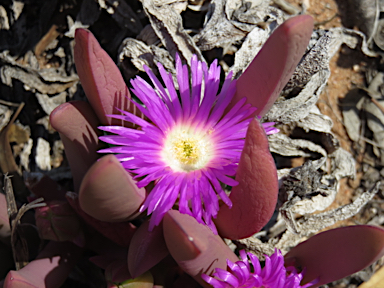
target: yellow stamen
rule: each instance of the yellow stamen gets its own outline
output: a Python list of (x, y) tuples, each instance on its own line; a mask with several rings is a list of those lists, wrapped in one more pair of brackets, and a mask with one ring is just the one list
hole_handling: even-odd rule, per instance
[(187, 172), (203, 168), (211, 158), (212, 150), (211, 142), (207, 134), (199, 133), (193, 133), (186, 129), (176, 128), (170, 132), (167, 136), (162, 154), (164, 161), (174, 170)]

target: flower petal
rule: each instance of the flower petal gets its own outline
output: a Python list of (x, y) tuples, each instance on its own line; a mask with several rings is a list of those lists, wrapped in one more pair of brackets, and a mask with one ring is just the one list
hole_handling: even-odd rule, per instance
[(313, 20), (311, 16), (307, 15), (301, 15), (290, 18), (278, 27), (269, 38), (251, 63), (237, 81), (237, 91), (230, 105), (231, 108), (243, 97), (247, 97), (247, 103), (250, 103), (253, 107), (257, 107), (257, 111), (253, 114), (262, 117), (271, 107), (290, 78), (296, 67), (303, 55), (307, 46), (313, 30)]
[(248, 237), (259, 231), (269, 220), (274, 211), (277, 200), (278, 188), (278, 184), (277, 173), (274, 161), (269, 151), (268, 141), (263, 128), (258, 121), (254, 119), (249, 125), (245, 142), (238, 168), (236, 178), (239, 184), (233, 188), (229, 197), (233, 204), (231, 209), (225, 205), (221, 206), (217, 217), (214, 221), (221, 236), (230, 239), (240, 239)]

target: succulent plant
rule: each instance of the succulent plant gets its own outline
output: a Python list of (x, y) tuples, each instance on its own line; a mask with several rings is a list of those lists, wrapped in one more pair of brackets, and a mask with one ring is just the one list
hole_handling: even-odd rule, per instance
[[(278, 191), (277, 171), (268, 146), (267, 134), (277, 132), (272, 124), (262, 123), (258, 120), (268, 111), (289, 79), (307, 47), (313, 28), (313, 19), (308, 16), (296, 16), (291, 18), (277, 28), (253, 61), (240, 77), (234, 80), (229, 73), (219, 93), (220, 69), (216, 62), (209, 66), (195, 58), (189, 59), (192, 79), (189, 79), (188, 67), (175, 54), (176, 64), (178, 95), (172, 77), (159, 62), (158, 67), (164, 87), (149, 68), (145, 68), (154, 88), (140, 77), (130, 81), (136, 98), (132, 98), (119, 69), (90, 32), (81, 28), (76, 31), (75, 60), (77, 71), (89, 102), (74, 101), (63, 104), (54, 110), (50, 117), (51, 124), (60, 134), (73, 175), (75, 191), (67, 193), (65, 199), (59, 189), (50, 187), (50, 201), (67, 201), (73, 210), (69, 213), (60, 213), (64, 219), (58, 224), (53, 204), (38, 209), (36, 220), (44, 238), (51, 240), (38, 257), (19, 271), (11, 271), (4, 282), (4, 287), (59, 287), (86, 248), (97, 254), (89, 260), (104, 269), (109, 287), (208, 287), (278, 287), (315, 287), (346, 276), (362, 269), (384, 255), (384, 229), (366, 225), (334, 229), (318, 234), (295, 247), (283, 257), (279, 251), (266, 260), (263, 270), (255, 256), (241, 252), (241, 261), (221, 238), (240, 239), (248, 237), (259, 231), (270, 219), (275, 209)], [(67, 232), (57, 226), (74, 221), (74, 210), (85, 225), (76, 224), (68, 235), (45, 233), (48, 227), (53, 231)], [(82, 249), (71, 243), (57, 241), (70, 240), (79, 245), (79, 238)], [(55, 255), (62, 257), (59, 261), (47, 261)], [(47, 195), (42, 187), (35, 195)], [(114, 146), (105, 148), (99, 139)], [(99, 157), (98, 151), (104, 153), (116, 153)], [(79, 234), (78, 227), (84, 230)]]

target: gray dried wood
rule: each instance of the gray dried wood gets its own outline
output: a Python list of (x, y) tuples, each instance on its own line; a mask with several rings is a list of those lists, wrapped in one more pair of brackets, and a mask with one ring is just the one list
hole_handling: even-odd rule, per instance
[(164, 1), (144, 0), (142, 2), (145, 11), (151, 23), (152, 27), (166, 49), (173, 57), (178, 54), (185, 59), (188, 64), (190, 64), (190, 60), (195, 53), (199, 60), (205, 62), (205, 60), (192, 38), (188, 34), (183, 27), (182, 20), (179, 12), (173, 8), (173, 5), (177, 5), (177, 3), (163, 4), (157, 2), (162, 2)]

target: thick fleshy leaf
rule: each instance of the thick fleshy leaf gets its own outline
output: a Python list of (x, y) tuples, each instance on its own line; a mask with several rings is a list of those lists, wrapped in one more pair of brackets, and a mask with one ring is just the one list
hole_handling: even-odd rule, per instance
[(269, 220), (274, 211), (277, 200), (278, 188), (277, 170), (272, 156), (269, 151), (268, 141), (263, 128), (257, 120), (252, 120), (248, 128), (244, 148), (242, 152), (235, 180), (239, 182), (238, 186), (233, 187), (230, 196), (233, 205), (231, 209), (226, 205), (222, 205), (218, 213), (217, 219), (214, 220), (219, 233), (223, 237), (231, 239), (240, 239), (248, 237), (259, 231)]
[(147, 271), (158, 263), (163, 259), (169, 254), (163, 235), (163, 230), (162, 223), (159, 225), (154, 227), (153, 231), (149, 231), (149, 222), (147, 219), (137, 230), (133, 236), (129, 247), (128, 254), (128, 265), (129, 271), (132, 277), (136, 277), (142, 274)]
[(205, 287), (210, 287), (201, 279), (201, 274), (205, 274), (209, 275), (213, 273), (216, 268), (227, 269), (227, 259), (234, 262), (239, 261), (237, 257), (229, 248), (218, 235), (214, 235), (212, 231), (206, 226), (197, 222), (196, 219), (186, 214), (182, 214), (176, 210), (170, 210), (165, 215), (163, 221), (164, 238), (169, 251), (172, 256), (182, 269)]
[(107, 282), (120, 283), (132, 278), (128, 270), (127, 262), (125, 260), (116, 260), (108, 265), (105, 270), (105, 279), (106, 277)]
[(240, 77), (237, 82), (237, 91), (229, 107), (234, 105), (241, 99), (247, 97), (247, 102), (258, 109), (254, 114), (262, 117), (269, 110), (292, 75), (297, 65), (301, 59), (309, 42), (313, 29), (313, 20), (311, 16), (307, 15), (301, 15), (290, 18), (278, 27), (269, 38), (252, 62)]
[(318, 278), (319, 282), (313, 288), (342, 278), (359, 271), (384, 256), (384, 229), (374, 226), (362, 225), (360, 226), (352, 226), (333, 229), (318, 234), (301, 243), (285, 255), (285, 266), (293, 265), (298, 268), (307, 270), (301, 283), (307, 283)]
[(65, 148), (66, 156), (70, 165), (73, 177), (75, 191), (78, 191), (82, 179), (88, 169), (98, 158), (97, 150), (99, 149), (98, 144), (98, 135), (99, 131), (97, 128), (99, 122), (97, 118), (89, 104), (83, 101), (72, 101), (61, 105), (52, 112), (50, 116), (50, 122), (53, 128), (59, 132)]
[(4, 194), (0, 193), (0, 241), (2, 241), (7, 244), (10, 245), (11, 230), (9, 222), (7, 203), (6, 198)]
[(113, 121), (115, 124), (120, 122), (107, 117), (106, 115), (113, 114), (120, 114), (116, 107), (126, 111), (136, 113), (135, 106), (129, 101), (130, 93), (118, 68), (114, 62), (110, 57), (100, 46), (93, 34), (87, 30), (83, 29), (77, 29), (75, 35), (75, 39), (74, 56), (76, 67), (81, 83), (89, 101), (100, 121), (104, 125), (111, 125)]
[(135, 182), (122, 166), (118, 160), (114, 155), (106, 155), (93, 164), (84, 177), (80, 187), (79, 196), (79, 202), (83, 211), (95, 218), (102, 221), (111, 222), (119, 222), (133, 219), (140, 214), (138, 210), (145, 199), (146, 193), (145, 188), (138, 188)]
[(28, 173), (28, 175), (24, 176), (25, 181), (26, 185), (30, 191), (38, 197), (43, 197), (44, 201), (57, 200), (65, 200), (65, 195), (66, 191), (55, 181), (48, 176), (41, 173)]
[[(150, 269), (150, 271), (154, 278), (155, 279), (155, 283), (161, 287), (157, 288), (171, 287), (173, 287), (177, 288), (173, 284), (177, 279), (186, 274), (183, 270), (182, 271), (177, 263), (169, 253), (165, 258), (160, 261), (157, 265)], [(195, 281), (193, 280), (193, 282), (197, 282)]]
[(35, 213), (36, 225), (38, 229), (40, 237), (43, 239), (57, 241), (70, 241), (79, 246), (80, 247), (84, 247), (85, 243), (85, 238), (79, 216), (75, 212), (67, 201), (50, 200), (46, 202), (46, 206), (36, 208)]
[(4, 288), (58, 288), (66, 279), (78, 260), (81, 256), (83, 250), (72, 243), (66, 242), (55, 242), (51, 241), (40, 253), (37, 258), (18, 271), (10, 271), (7, 276), (4, 282)]
[(127, 221), (123, 222), (119, 222), (113, 223), (101, 221), (96, 219), (89, 215), (81, 209), (77, 193), (67, 192), (66, 196), (69, 203), (82, 218), (90, 225), (103, 235), (119, 245), (123, 247), (128, 247), (136, 228), (132, 223)]
[(95, 253), (96, 255), (89, 258), (89, 260), (97, 266), (105, 270), (115, 262), (125, 263), (125, 266), (127, 266), (126, 260), (127, 258), (128, 250), (126, 247), (122, 247), (118, 245), (114, 242), (100, 234), (94, 231), (88, 235), (87, 242), (87, 248)]

